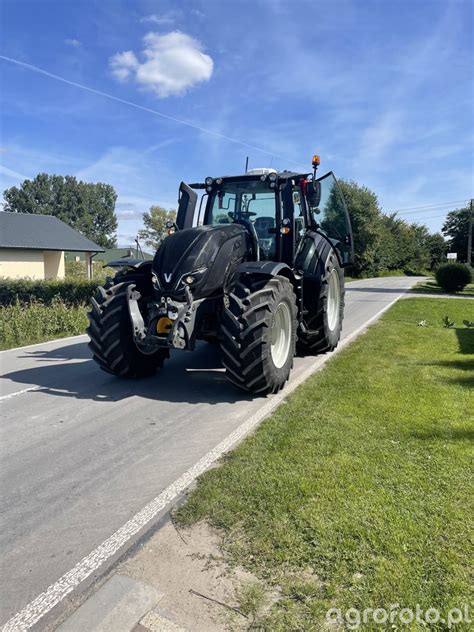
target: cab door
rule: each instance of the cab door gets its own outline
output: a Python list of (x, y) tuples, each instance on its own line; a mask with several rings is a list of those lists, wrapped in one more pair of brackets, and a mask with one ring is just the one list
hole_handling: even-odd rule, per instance
[(311, 206), (311, 200), (308, 198), (308, 209), (310, 218), (313, 228), (322, 233), (331, 241), (339, 256), (340, 262), (343, 267), (353, 264), (354, 254), (353, 237), (349, 215), (342, 192), (333, 173), (329, 172), (317, 180), (320, 185), (320, 198), (316, 206)]

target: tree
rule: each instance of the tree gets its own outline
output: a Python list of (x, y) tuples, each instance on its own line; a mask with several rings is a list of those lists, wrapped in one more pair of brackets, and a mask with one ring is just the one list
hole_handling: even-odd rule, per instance
[(437, 269), (440, 265), (446, 262), (446, 256), (448, 249), (448, 245), (446, 241), (443, 236), (439, 233), (435, 233), (428, 236), (427, 241), (427, 246), (429, 251), (430, 261), (430, 269), (433, 270)]
[(389, 270), (402, 270), (407, 273), (421, 273), (439, 264), (445, 257), (445, 243), (441, 235), (430, 235), (426, 226), (414, 223), (410, 224), (393, 213), (386, 215), (382, 213), (376, 194), (366, 187), (351, 181), (340, 180), (339, 184), (343, 193), (351, 220), (354, 237), (354, 263), (353, 272), (355, 276), (366, 276)]
[(146, 245), (155, 250), (156, 250), (167, 233), (166, 224), (167, 221), (176, 221), (176, 210), (172, 209), (168, 210), (157, 205), (150, 207), (149, 211), (143, 213), (143, 221), (145, 228), (139, 230), (138, 234), (138, 238), (143, 240)]
[(442, 227), (443, 234), (448, 238), (449, 248), (451, 252), (457, 253), (459, 261), (467, 261), (467, 251), (469, 224), (470, 209), (467, 207), (462, 209), (457, 209), (448, 213), (446, 220)]
[(383, 232), (381, 219), (382, 215), (376, 194), (367, 188), (351, 181), (338, 180), (349, 212), (354, 238), (354, 275), (372, 275), (380, 268), (380, 262)]
[(79, 181), (74, 176), (60, 176), (41, 173), (32, 180), (26, 180), (18, 187), (12, 187), (4, 191), (5, 211), (13, 212), (52, 215), (57, 217), (95, 242), (105, 248), (116, 247), (116, 239), (117, 221), (115, 213), (116, 193), (112, 185), (101, 183), (90, 183)]

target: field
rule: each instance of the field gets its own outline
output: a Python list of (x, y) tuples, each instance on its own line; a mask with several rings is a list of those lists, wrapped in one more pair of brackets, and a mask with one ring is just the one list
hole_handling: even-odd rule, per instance
[[(474, 428), (474, 330), (463, 326), (463, 320), (473, 320), (473, 305), (467, 300), (413, 298), (400, 301), (374, 326), (303, 385), (250, 437), (226, 457), (221, 466), (206, 473), (176, 516), (184, 526), (205, 520), (221, 533), (224, 558), (229, 564), (241, 566), (255, 575), (255, 584), (245, 587), (240, 594), (240, 607), (252, 619), (252, 629), (279, 630), (323, 630), (329, 607), (354, 614), (368, 608), (436, 608), (444, 618), (451, 609), (464, 607), (472, 598), (472, 521), (474, 516), (472, 467)], [(433, 622), (428, 629), (447, 630), (447, 623)], [(413, 621), (407, 630), (423, 630), (427, 626)], [(363, 630), (382, 629), (369, 619)], [(445, 315), (455, 324), (448, 329), (442, 324)], [(470, 630), (468, 623), (459, 623), (456, 630)]]

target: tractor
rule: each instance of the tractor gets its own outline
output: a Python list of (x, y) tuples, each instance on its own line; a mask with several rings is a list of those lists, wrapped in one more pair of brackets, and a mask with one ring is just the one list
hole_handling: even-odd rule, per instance
[[(167, 223), (168, 233), (159, 246), (153, 260), (123, 259), (108, 263), (118, 271), (91, 300), (88, 332), (93, 358), (101, 368), (117, 376), (137, 378), (154, 374), (169, 357), (171, 349), (193, 351), (198, 340), (219, 344), (225, 375), (234, 385), (254, 394), (277, 393), (289, 378), (297, 348), (303, 354), (323, 353), (335, 349), (340, 339), (344, 308), (344, 268), (353, 262), (353, 240), (349, 217), (341, 191), (332, 172), (317, 178), (318, 156), (313, 156), (312, 169), (305, 173), (267, 169), (253, 169), (236, 176), (207, 177), (204, 182), (188, 185), (181, 182), (176, 221)], [(203, 193), (197, 205), (199, 189)]]

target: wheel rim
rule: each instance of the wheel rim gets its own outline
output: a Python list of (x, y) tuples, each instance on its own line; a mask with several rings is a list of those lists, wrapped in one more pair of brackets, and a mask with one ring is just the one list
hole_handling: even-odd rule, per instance
[(328, 284), (327, 313), (328, 328), (333, 332), (336, 328), (339, 321), (340, 309), (341, 295), (338, 270), (333, 269), (329, 275)]
[(283, 367), (288, 358), (291, 342), (291, 313), (289, 307), (286, 302), (281, 302), (278, 306), (273, 320), (271, 334), (271, 354), (274, 365), (278, 368)]

